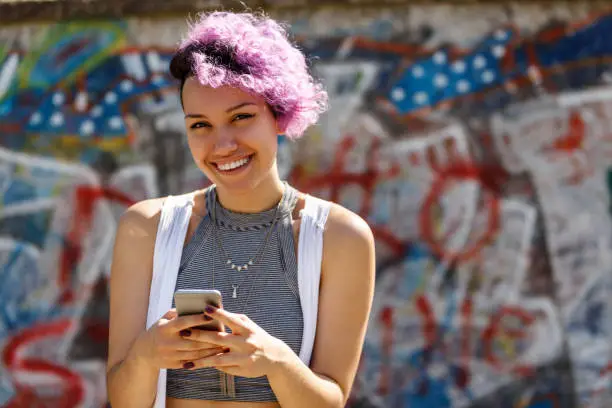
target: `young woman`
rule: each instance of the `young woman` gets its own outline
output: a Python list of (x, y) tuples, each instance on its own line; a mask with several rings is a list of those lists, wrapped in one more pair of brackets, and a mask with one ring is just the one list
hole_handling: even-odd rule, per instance
[[(202, 15), (192, 27), (171, 62), (171, 73), (181, 81), (181, 95), (189, 148), (196, 164), (213, 183), (210, 188), (190, 193), (192, 206), (174, 289), (217, 289), (223, 294), (223, 308), (208, 308), (200, 315), (180, 316), (173, 307), (150, 326), (146, 324), (151, 298), (151, 283), (159, 221), (168, 197), (143, 201), (128, 209), (121, 219), (116, 238), (111, 279), (110, 329), (107, 386), (112, 408), (164, 406), (180, 408), (229, 407), (341, 407), (346, 404), (357, 369), (373, 296), (375, 263), (373, 235), (365, 221), (343, 207), (303, 194), (279, 178), (276, 159), (278, 137), (299, 138), (325, 108), (327, 95), (308, 73), (304, 55), (288, 41), (285, 30), (276, 22), (259, 14), (217, 12)], [(303, 346), (306, 312), (302, 308), (298, 266), (309, 263), (321, 264), (316, 331), (311, 357), (300, 358)], [(300, 236), (303, 211), (311, 202), (319, 215), (323, 241), (320, 259), (301, 259), (300, 247), (311, 235)], [(205, 319), (220, 321), (230, 330), (215, 332), (196, 329)], [(157, 378), (166, 369), (167, 377), (160, 390)], [(220, 378), (232, 379), (220, 385)]]

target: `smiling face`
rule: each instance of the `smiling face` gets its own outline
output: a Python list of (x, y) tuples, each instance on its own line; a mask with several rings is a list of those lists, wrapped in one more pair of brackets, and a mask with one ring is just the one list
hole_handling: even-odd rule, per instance
[(201, 85), (195, 78), (187, 78), (183, 90), (183, 102), (189, 147), (195, 163), (216, 186), (221, 191), (232, 193), (247, 193), (262, 184), (275, 183), (278, 179), (276, 160), (278, 128), (273, 113), (263, 98), (232, 87), (213, 88)]

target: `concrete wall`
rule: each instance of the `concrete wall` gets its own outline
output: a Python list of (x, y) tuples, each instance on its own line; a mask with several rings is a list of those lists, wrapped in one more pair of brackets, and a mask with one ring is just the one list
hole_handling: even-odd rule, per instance
[[(611, 293), (609, 171), (612, 148), (612, 14), (592, 15), (585, 6), (416, 6), (385, 9), (296, 11), (278, 16), (291, 21), (296, 38), (313, 59), (314, 69), (327, 83), (331, 97), (331, 112), (297, 144), (281, 142), (280, 172), (299, 188), (346, 205), (368, 219), (377, 237), (378, 262), (376, 295), (362, 360), (350, 407), (532, 407), (602, 407), (610, 405)], [(104, 375), (108, 312), (106, 287), (117, 217), (132, 201), (197, 188), (207, 183), (188, 158), (176, 88), (166, 72), (168, 60), (184, 26), (182, 18), (92, 21), (0, 27), (0, 376), (0, 406), (32, 407), (45, 400), (49, 407), (102, 407), (105, 402)]]

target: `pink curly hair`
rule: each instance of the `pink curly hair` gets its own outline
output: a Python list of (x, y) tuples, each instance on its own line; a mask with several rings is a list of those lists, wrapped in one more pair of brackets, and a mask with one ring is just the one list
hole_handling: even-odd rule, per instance
[(233, 86), (250, 93), (262, 96), (272, 109), (281, 130), (288, 138), (295, 139), (301, 137), (308, 127), (317, 122), (320, 114), (326, 110), (328, 97), (322, 85), (309, 74), (304, 54), (289, 42), (285, 29), (277, 22), (265, 16), (248, 13), (213, 12), (199, 15), (197, 20), (191, 24), (187, 36), (181, 43), (170, 65), (170, 70), (173, 76), (181, 81), (181, 93), (185, 79), (191, 76), (196, 77), (201, 84), (215, 88), (223, 86)]

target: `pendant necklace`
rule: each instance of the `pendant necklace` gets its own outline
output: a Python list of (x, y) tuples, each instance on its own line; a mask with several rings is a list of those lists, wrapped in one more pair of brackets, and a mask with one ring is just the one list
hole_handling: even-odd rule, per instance
[[(217, 226), (217, 219), (216, 215), (217, 211), (217, 200), (214, 196), (212, 200), (213, 207), (210, 213), (212, 217), (214, 238), (225, 260), (225, 265), (231, 269), (240, 272), (245, 271), (243, 281), (247, 280), (249, 268), (258, 263), (261, 259), (276, 224), (279, 210), (285, 203), (285, 196), (287, 192), (287, 186), (285, 182), (283, 195), (276, 207), (274, 212), (272, 221), (270, 226), (259, 249), (254, 257), (250, 258), (246, 263), (237, 265), (226, 252), (219, 234)], [(238, 290), (243, 282), (239, 283), (232, 283), (232, 293), (231, 297), (235, 299), (239, 297)], [(215, 286), (214, 277), (214, 271), (213, 274), (213, 287)]]
[[(231, 269), (239, 272), (244, 271), (243, 281), (247, 280), (250, 266), (256, 265), (263, 253), (276, 224), (279, 208), (284, 204), (287, 187), (286, 182), (283, 195), (274, 212), (274, 217), (265, 237), (263, 242), (255, 256), (242, 265), (236, 265), (228, 255), (223, 246), (217, 230), (216, 209), (217, 200), (216, 197), (212, 197), (212, 211), (210, 211), (213, 227), (214, 238), (225, 260), (225, 265)], [(236, 397), (235, 380), (234, 376), (220, 371), (220, 385), (222, 394), (234, 398)], [(251, 290), (260, 274), (257, 274), (250, 287), (240, 309), (243, 314), (250, 300)], [(238, 298), (238, 290), (241, 285), (232, 283), (232, 298)], [(215, 265), (216, 261), (213, 254), (212, 267), (212, 285), (215, 289)]]

